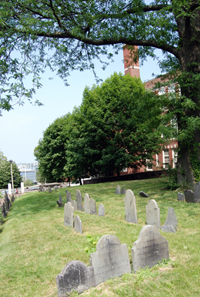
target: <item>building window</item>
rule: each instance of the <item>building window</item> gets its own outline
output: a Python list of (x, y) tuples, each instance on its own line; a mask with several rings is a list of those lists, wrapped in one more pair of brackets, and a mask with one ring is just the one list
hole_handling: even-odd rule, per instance
[(159, 167), (159, 158), (157, 153), (156, 156), (156, 167)]
[(146, 170), (148, 171), (152, 171), (153, 169), (153, 167), (152, 160), (148, 159), (146, 161)]
[(128, 168), (125, 168), (121, 171), (123, 172), (127, 172), (128, 170)]
[(163, 150), (163, 168), (167, 168), (169, 164), (169, 150)]
[(178, 158), (178, 153), (177, 149), (173, 149), (172, 152), (172, 158), (173, 164), (173, 168), (176, 168), (176, 166)]

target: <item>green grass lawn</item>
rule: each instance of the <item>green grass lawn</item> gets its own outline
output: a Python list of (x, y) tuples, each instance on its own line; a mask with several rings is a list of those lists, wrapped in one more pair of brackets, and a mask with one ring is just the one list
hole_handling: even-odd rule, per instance
[[(165, 233), (160, 230), (161, 234), (165, 236), (169, 243), (169, 249), (170, 259), (167, 263), (158, 265), (150, 269), (142, 270), (136, 273), (128, 274), (107, 281), (94, 288), (84, 292), (82, 296), (182, 296), (200, 296), (200, 204), (189, 204), (177, 201), (177, 192), (163, 190), (164, 184), (164, 179), (153, 179), (149, 180), (127, 181), (107, 183), (59, 189), (57, 192), (29, 193), (23, 195), (15, 201), (4, 224), (0, 228), (0, 297), (18, 297), (57, 296), (57, 288), (55, 278), (70, 260), (79, 260), (89, 265), (89, 254), (86, 250), (91, 251), (94, 245), (88, 241), (89, 234), (96, 240), (107, 234), (115, 234), (121, 242), (127, 244), (131, 263), (131, 249), (146, 221), (146, 205), (149, 199), (155, 199), (160, 209), (161, 225), (165, 223), (169, 206), (173, 207), (177, 216), (178, 226), (176, 233)], [(70, 191), (74, 200), (77, 188), (81, 191), (83, 198), (86, 192), (96, 201), (97, 207), (101, 202), (105, 207), (105, 216), (88, 215), (83, 212), (75, 212), (82, 220), (83, 234), (79, 234), (72, 228), (64, 226), (64, 208), (58, 208), (56, 201), (60, 193), (65, 203), (66, 199), (66, 190)], [(115, 195), (115, 189), (118, 184), (133, 191), (136, 197), (138, 224), (133, 224), (125, 222), (124, 195)], [(151, 198), (143, 198), (138, 195), (141, 190), (149, 194)], [(75, 292), (70, 296), (79, 296)]]

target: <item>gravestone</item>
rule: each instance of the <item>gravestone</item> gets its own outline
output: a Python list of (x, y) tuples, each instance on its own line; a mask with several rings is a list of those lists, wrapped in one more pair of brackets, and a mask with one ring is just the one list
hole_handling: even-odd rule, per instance
[(194, 190), (194, 202), (196, 202), (200, 203), (200, 183), (199, 181), (196, 185), (195, 183)]
[(142, 191), (140, 191), (139, 194), (140, 196), (145, 198), (148, 197), (149, 197), (149, 195)]
[(9, 211), (11, 206), (11, 203), (9, 198), (8, 197), (7, 193), (6, 192), (4, 200), (5, 204), (5, 207), (6, 211)]
[(2, 198), (1, 205), (1, 210), (2, 216), (4, 219), (7, 215), (6, 206), (5, 207), (5, 202)]
[(154, 199), (150, 199), (152, 200), (149, 200), (147, 205), (146, 206), (146, 221), (147, 225), (154, 225), (158, 228), (160, 228), (160, 210), (157, 205), (156, 201)]
[(90, 206), (90, 214), (92, 215), (96, 214), (96, 204), (95, 200), (91, 198), (89, 202)]
[(73, 206), (75, 211), (77, 211), (77, 202), (74, 200), (72, 200), (72, 206)]
[(67, 202), (72, 202), (71, 193), (68, 191), (66, 191), (66, 196)]
[(185, 200), (187, 203), (194, 203), (195, 202), (194, 199), (194, 192), (191, 190), (184, 190)]
[(11, 196), (11, 202), (14, 202), (15, 201), (15, 197), (13, 193)]
[(82, 262), (80, 261), (74, 260), (65, 265), (61, 273), (57, 275), (56, 280), (58, 291), (58, 297), (65, 297), (71, 293), (72, 291), (76, 291), (79, 293), (81, 293), (91, 287), (95, 287), (96, 285), (94, 275), (94, 271), (93, 267), (88, 266)]
[(82, 200), (82, 196), (80, 191), (78, 190), (76, 191), (76, 195), (77, 209), (79, 211), (83, 211)]
[(84, 199), (84, 209), (85, 213), (90, 214), (90, 198), (88, 194), (86, 192)]
[(90, 254), (90, 264), (94, 269), (95, 281), (97, 285), (109, 279), (126, 273), (130, 273), (131, 269), (129, 259), (127, 245), (125, 244), (121, 244), (118, 238), (114, 235), (105, 235), (97, 242), (96, 252)]
[(21, 194), (23, 194), (25, 192), (24, 187), (24, 182), (21, 182)]
[(118, 185), (115, 191), (115, 194), (121, 194), (121, 187)]
[(48, 192), (51, 193), (51, 187), (48, 187)]
[(137, 223), (137, 214), (136, 205), (135, 196), (132, 190), (128, 189), (126, 192), (124, 199), (125, 207), (125, 218), (127, 222), (136, 223)]
[(121, 194), (125, 194), (126, 193), (126, 189), (124, 188), (121, 189)]
[(100, 216), (104, 216), (105, 214), (105, 208), (103, 204), (101, 203), (98, 207), (98, 215)]
[[(171, 231), (166, 231), (164, 230), (168, 230), (166, 228), (166, 226), (173, 226), (173, 227), (176, 232), (177, 228), (177, 220), (174, 209), (171, 207), (168, 208), (168, 213), (167, 218), (165, 222), (164, 226), (163, 226), (160, 228), (164, 231), (166, 232), (170, 232)], [(171, 229), (173, 230), (172, 227)]]
[(57, 203), (59, 207), (63, 207), (62, 197), (63, 196), (59, 195), (59, 200), (57, 200)]
[(64, 207), (64, 224), (65, 226), (69, 226), (73, 227), (74, 212), (74, 208), (71, 203), (72, 202), (67, 202)]
[(168, 232), (175, 233), (176, 232), (173, 226), (171, 225), (166, 225), (168, 226), (162, 225), (164, 226), (161, 226), (162, 231), (164, 232)]
[(77, 232), (82, 234), (82, 223), (80, 217), (77, 215), (75, 218), (75, 229)]
[(178, 193), (177, 200), (180, 201), (184, 201), (184, 194), (179, 192)]
[(169, 253), (168, 242), (159, 232), (159, 231), (156, 226), (150, 225), (148, 226), (144, 226), (140, 232), (138, 240), (134, 242), (132, 250), (132, 260), (134, 273), (140, 269), (143, 269), (147, 267), (149, 268), (155, 265), (160, 261), (164, 259), (168, 259), (169, 257)]

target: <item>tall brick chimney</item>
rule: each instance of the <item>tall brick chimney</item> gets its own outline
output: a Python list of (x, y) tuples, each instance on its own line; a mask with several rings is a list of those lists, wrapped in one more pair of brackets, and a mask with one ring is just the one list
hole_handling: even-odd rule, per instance
[[(124, 45), (123, 49), (124, 65), (125, 75), (129, 73), (132, 76), (140, 77), (140, 73), (139, 58), (138, 60), (135, 64), (134, 60), (133, 62), (134, 52), (132, 52), (125, 46)], [(134, 50), (137, 55), (138, 55), (138, 46), (134, 46)]]

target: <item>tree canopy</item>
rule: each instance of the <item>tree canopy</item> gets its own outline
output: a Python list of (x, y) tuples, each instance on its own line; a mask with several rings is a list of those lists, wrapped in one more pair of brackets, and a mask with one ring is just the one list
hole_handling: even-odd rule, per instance
[[(66, 79), (71, 70), (77, 69), (81, 70), (90, 69), (95, 70), (94, 59), (102, 59), (103, 54), (112, 59), (109, 45), (117, 51), (123, 44), (139, 46), (139, 56), (143, 59), (149, 55), (154, 56), (154, 49), (161, 49), (166, 57), (159, 63), (163, 70), (174, 70), (177, 75), (183, 74), (179, 77), (179, 82), (182, 96), (173, 108), (177, 114), (178, 128), (181, 136), (179, 140), (178, 174), (179, 180), (194, 183), (194, 167), (200, 168), (200, 149), (198, 145), (200, 137), (199, 104), (200, 82), (200, 0), (156, 0), (149, 4), (142, 0), (121, 0), (117, 1), (101, 0), (77, 1), (50, 0), (38, 1), (27, 0), (9, 1), (5, 0), (0, 2), (0, 87), (1, 99), (0, 108), (8, 110), (12, 107), (14, 100), (23, 105), (23, 97), (26, 96), (30, 101), (37, 88), (41, 86), (40, 75), (47, 66), (56, 71), (61, 78), (67, 83)], [(32, 86), (26, 86), (25, 79), (31, 76)], [(193, 144), (191, 148), (190, 139), (192, 134)], [(192, 158), (196, 153), (197, 159)]]
[[(8, 183), (11, 183), (11, 167), (10, 163), (0, 150), (0, 188), (6, 188), (8, 187)], [(13, 162), (12, 165), (13, 180), (14, 184), (15, 187), (19, 187), (22, 180), (22, 176), (21, 176), (18, 168), (15, 162)]]
[[(105, 175), (112, 175), (115, 171), (118, 175), (125, 168), (130, 167), (138, 168), (146, 164), (147, 160), (152, 158), (152, 155), (161, 150), (161, 144), (166, 143), (166, 138), (160, 136), (167, 122), (162, 110), (163, 104), (161, 99), (153, 93), (146, 90), (140, 79), (135, 77), (114, 73), (111, 77), (105, 80), (102, 84), (93, 86), (92, 88), (86, 87), (83, 93), (83, 100), (81, 106), (74, 109), (72, 115), (58, 119), (48, 127), (35, 150), (35, 155), (39, 162), (39, 169), (41, 174), (51, 181), (51, 179), (58, 180), (63, 177), (80, 178), (88, 176)], [(168, 126), (168, 139), (170, 136), (170, 130)]]

